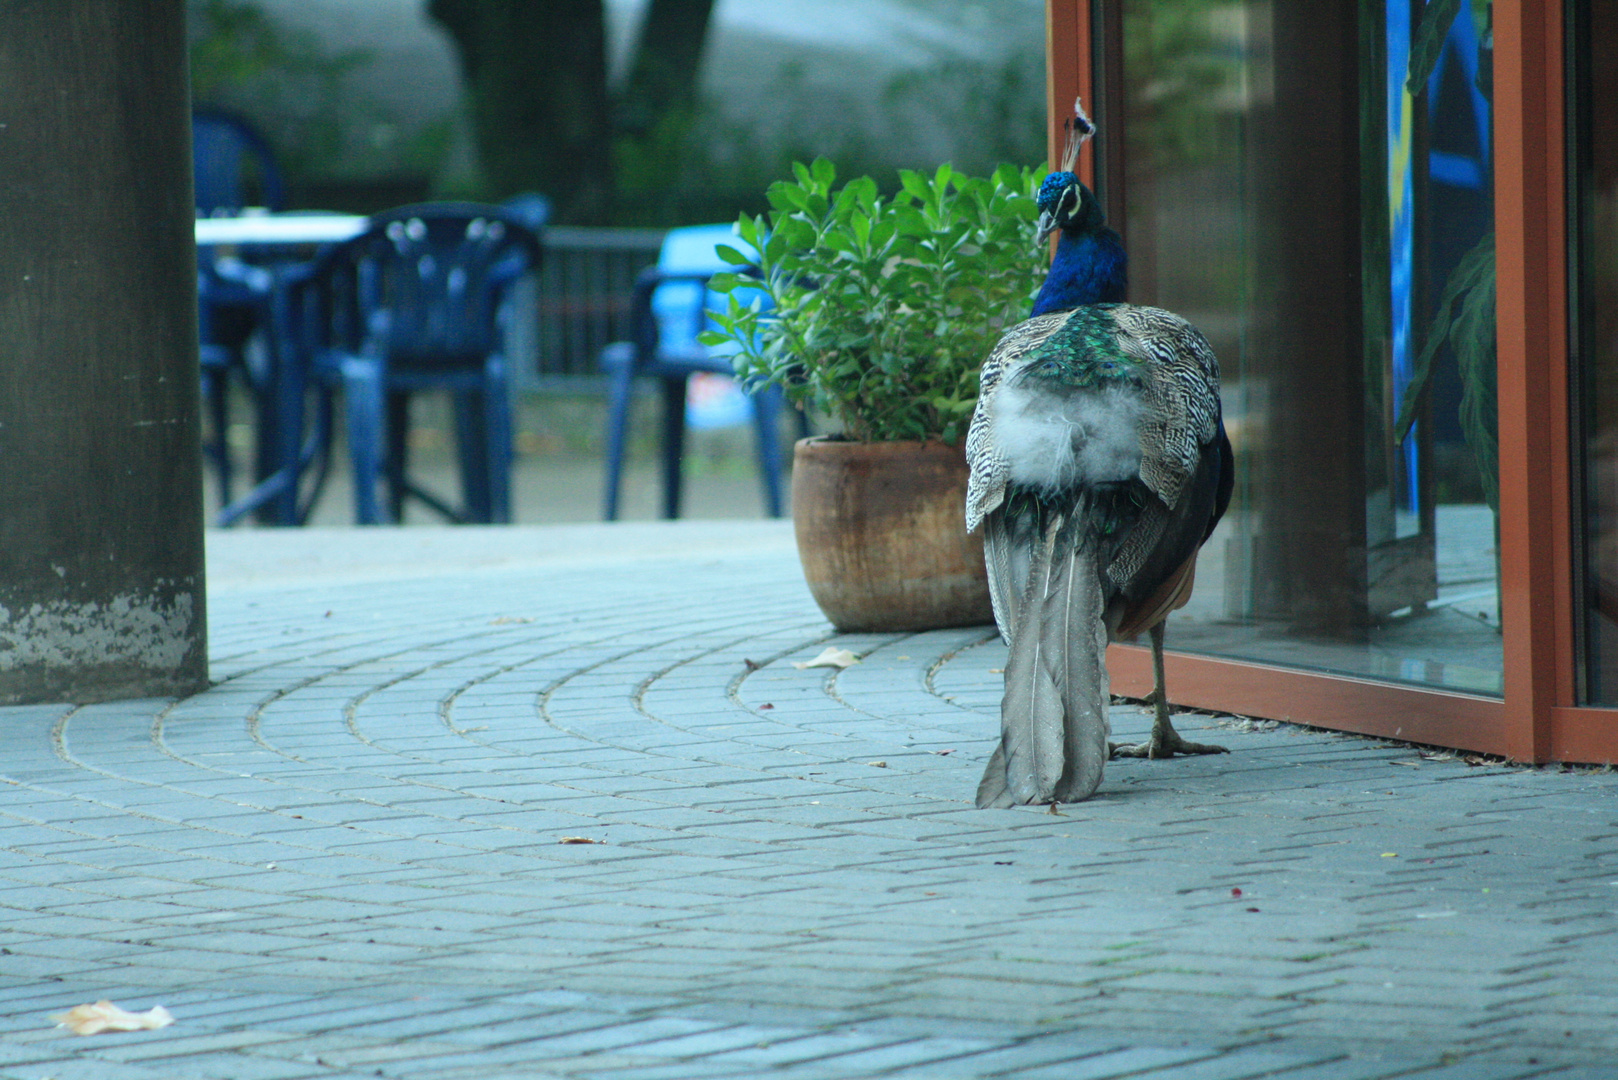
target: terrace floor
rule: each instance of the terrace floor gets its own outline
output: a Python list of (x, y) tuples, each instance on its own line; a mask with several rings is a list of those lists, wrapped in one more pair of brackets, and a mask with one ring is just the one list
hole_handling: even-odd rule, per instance
[[(1618, 867), (1618, 774), (1514, 767), (1291, 726), (1198, 714), (1178, 721), (1194, 737), (1228, 744), (1228, 757), (1112, 764), (1095, 799), (1059, 809), (975, 810), (971, 797), (997, 731), (1003, 647), (987, 627), (907, 635), (837, 635), (816, 610), (798, 573), (789, 522), (703, 521), (464, 528), (253, 530), (209, 535), (212, 690), (187, 699), (0, 709), (0, 1077), (27, 1080), (402, 1078), (1012, 1077), (1339, 1080), (1613, 1076)], [(165, 1004), (176, 1022), (153, 1032), (74, 1037), (53, 1029), (49, 1014), (103, 997), (135, 1010)], [(796, 667), (831, 644), (861, 657), (847, 670)], [(1113, 727), (1124, 738), (1145, 732), (1140, 709), (1117, 705)]]

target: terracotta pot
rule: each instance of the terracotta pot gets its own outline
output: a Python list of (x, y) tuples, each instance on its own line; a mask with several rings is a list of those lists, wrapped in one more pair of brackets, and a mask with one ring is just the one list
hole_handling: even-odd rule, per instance
[(792, 481), (792, 509), (799, 553), (810, 591), (827, 618), (842, 632), (911, 631), (993, 623), (981, 534), (967, 535), (963, 513), (968, 472), (963, 447), (951, 447), (937, 440), (867, 443), (811, 438), (796, 443)]

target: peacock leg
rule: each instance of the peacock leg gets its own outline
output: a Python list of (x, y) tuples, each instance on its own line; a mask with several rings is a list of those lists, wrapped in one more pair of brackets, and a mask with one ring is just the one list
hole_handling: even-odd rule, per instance
[(1152, 649), (1155, 686), (1152, 696), (1154, 719), (1152, 731), (1148, 741), (1138, 744), (1110, 744), (1112, 757), (1167, 758), (1179, 754), (1189, 755), (1227, 753), (1228, 749), (1224, 746), (1196, 743), (1184, 739), (1175, 731), (1170, 720), (1164, 671), (1164, 624), (1158, 623), (1149, 630)]

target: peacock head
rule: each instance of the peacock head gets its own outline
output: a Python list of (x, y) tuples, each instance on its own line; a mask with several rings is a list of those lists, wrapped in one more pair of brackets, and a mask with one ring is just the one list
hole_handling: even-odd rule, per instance
[(1105, 225), (1105, 216), (1095, 195), (1070, 170), (1050, 173), (1045, 179), (1036, 198), (1040, 213), (1036, 229), (1036, 245), (1043, 245), (1051, 234), (1058, 230), (1089, 231)]
[(1043, 245), (1053, 231), (1057, 230), (1082, 232), (1102, 227), (1106, 219), (1094, 195), (1077, 177), (1075, 171), (1082, 146), (1094, 136), (1096, 127), (1085, 112), (1081, 100), (1075, 100), (1074, 116), (1065, 122), (1066, 137), (1060, 170), (1047, 175), (1037, 196), (1037, 204), (1040, 211), (1036, 234), (1036, 245)]

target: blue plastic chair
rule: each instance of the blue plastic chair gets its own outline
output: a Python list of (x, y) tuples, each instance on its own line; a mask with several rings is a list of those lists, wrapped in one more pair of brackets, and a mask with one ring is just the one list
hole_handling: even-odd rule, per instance
[[(264, 392), (264, 376), (249, 365), (247, 345), (257, 331), (269, 324), (271, 276), (265, 269), (210, 252), (198, 251), (199, 345), (203, 400), (210, 419), (213, 435), (203, 448), (218, 477), (221, 506), (231, 503), (234, 473), (226, 439), (230, 385), (234, 375), (252, 392), (260, 441), (254, 469), (259, 480), (271, 472), (266, 425), (273, 422), (273, 406)], [(192, 112), (195, 211), (198, 217), (234, 215), (250, 204), (280, 211), (285, 205), (283, 181), (270, 146), (245, 119), (224, 110), (201, 107)]]
[[(733, 361), (728, 353), (699, 344), (697, 334), (711, 324), (708, 309), (722, 307), (725, 298), (706, 288), (713, 274), (736, 269), (718, 257), (716, 247), (723, 244), (746, 250), (730, 225), (679, 227), (665, 235), (657, 265), (642, 272), (634, 289), (631, 312), (632, 341), (611, 343), (602, 351), (601, 364), (609, 379), (606, 477), (603, 519), (616, 521), (634, 378), (647, 375), (660, 380), (662, 399), (662, 517), (671, 519), (679, 517), (688, 379), (699, 372), (734, 374)], [(781, 452), (777, 430), (783, 397), (778, 387), (749, 387), (766, 513), (771, 517), (781, 517)]]
[(195, 202), (200, 217), (239, 213), (246, 206), (261, 206), (274, 211), (285, 207), (284, 186), (273, 152), (267, 142), (245, 118), (229, 111), (200, 105), (192, 110), (192, 126)]
[[(405, 498), (414, 497), (454, 522), (509, 523), (512, 431), (508, 368), (503, 349), (502, 300), (517, 278), (540, 264), (540, 239), (511, 212), (495, 205), (440, 203), (400, 208), (372, 217), (365, 233), (326, 250), (295, 283), (288, 311), (302, 325), (295, 331), (308, 379), (325, 393), (316, 421), (320, 439), (329, 446), (333, 394), (341, 393), (354, 486), (355, 518), (361, 525), (400, 520)], [(426, 390), (449, 390), (454, 396), (462, 503), (458, 508), (417, 484), (407, 474), (409, 395)], [(298, 429), (302, 399), (294, 387), (287, 402), (286, 431)], [(296, 516), (306, 519), (308, 506), (299, 506)], [(377, 493), (386, 484), (386, 501)]]

